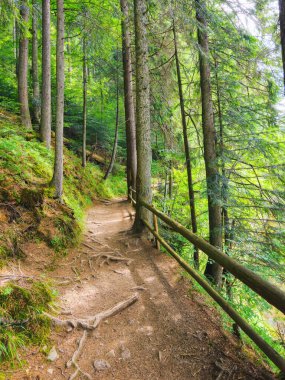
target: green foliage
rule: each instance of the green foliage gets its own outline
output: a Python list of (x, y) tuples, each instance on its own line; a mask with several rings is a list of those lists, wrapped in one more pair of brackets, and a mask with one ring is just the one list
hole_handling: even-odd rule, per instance
[(50, 330), (50, 322), (48, 318), (43, 315), (43, 312), (48, 310), (49, 306), (55, 301), (56, 294), (52, 287), (47, 283), (40, 281), (33, 281), (31, 280), (23, 287), (10, 283), (0, 288), (0, 363), (9, 360), (12, 365), (16, 361), (20, 361), (20, 349), (30, 344), (41, 344), (47, 341)]
[[(37, 134), (33, 132), (26, 132), (13, 120), (7, 122), (0, 119), (1, 128), (0, 133), (0, 198), (4, 201), (16, 202), (31, 211), (38, 222), (44, 226), (40, 228), (40, 236), (58, 253), (64, 254), (66, 248), (77, 244), (80, 240), (84, 217), (85, 208), (90, 205), (95, 198), (110, 198), (124, 194), (126, 189), (124, 169), (121, 165), (116, 165), (114, 172), (107, 181), (103, 181), (103, 173), (98, 167), (91, 163), (87, 164), (86, 168), (82, 168), (80, 158), (66, 148), (64, 151), (65, 159), (64, 172), (64, 205), (60, 205), (53, 199), (54, 189), (48, 185), (52, 178), (53, 166), (53, 150), (47, 150), (43, 144), (39, 142)], [(10, 230), (0, 234), (2, 244), (0, 258), (2, 262), (9, 257), (21, 257), (18, 238), (22, 237), (10, 225)], [(51, 230), (46, 230), (45, 220), (50, 220), (52, 224)], [(5, 113), (6, 117), (13, 118), (9, 113)]]

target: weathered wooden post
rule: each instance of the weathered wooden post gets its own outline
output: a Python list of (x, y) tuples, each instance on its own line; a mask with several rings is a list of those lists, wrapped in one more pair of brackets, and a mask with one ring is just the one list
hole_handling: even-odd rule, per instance
[[(153, 216), (153, 223), (155, 232), (159, 235), (158, 222), (157, 217), (154, 213)], [(160, 250), (160, 243), (158, 239), (156, 237), (155, 240), (155, 245), (158, 250)]]

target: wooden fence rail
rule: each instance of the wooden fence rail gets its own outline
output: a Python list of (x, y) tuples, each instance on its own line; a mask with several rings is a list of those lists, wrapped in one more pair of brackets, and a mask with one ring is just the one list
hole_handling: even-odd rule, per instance
[[(218, 249), (207, 242), (203, 239), (194, 234), (179, 223), (173, 220), (166, 215), (142, 200), (139, 200), (140, 204), (149, 210), (152, 214), (160, 219), (172, 228), (176, 232), (182, 235), (190, 242), (204, 252), (212, 259), (220, 264), (242, 282), (248, 286), (268, 302), (284, 313), (285, 313), (285, 292), (269, 282), (263, 279), (252, 271), (243, 266), (233, 259), (223, 253)], [(159, 234), (158, 229), (157, 220), (155, 217), (154, 222), (154, 230), (144, 219), (143, 221), (146, 226), (154, 236), (156, 240), (156, 244), (161, 243), (164, 247), (176, 260), (207, 292), (240, 327), (282, 372), (285, 373), (285, 359), (278, 353), (261, 337), (254, 330), (225, 300), (204, 278), (177, 254)], [(136, 201), (132, 195), (134, 190), (130, 188), (130, 198), (135, 205)]]

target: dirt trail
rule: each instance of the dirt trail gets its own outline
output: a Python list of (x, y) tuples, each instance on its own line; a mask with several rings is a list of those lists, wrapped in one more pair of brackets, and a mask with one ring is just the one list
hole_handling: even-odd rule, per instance
[[(173, 259), (153, 248), (149, 242), (130, 233), (133, 210), (125, 200), (109, 203), (100, 203), (89, 210), (84, 243), (61, 260), (57, 268), (47, 276), (57, 278), (64, 276), (68, 281), (58, 285), (60, 296), (60, 307), (72, 315), (59, 315), (60, 319), (89, 317), (111, 307), (135, 293), (139, 293), (139, 300), (125, 310), (101, 323), (94, 332), (89, 332), (82, 354), (77, 361), (81, 369), (90, 374), (92, 379), (138, 380), (157, 379), (167, 380), (212, 379), (222, 380), (255, 379), (273, 379), (268, 370), (253, 365), (245, 355), (239, 345), (230, 335), (223, 332), (216, 312), (205, 304), (203, 297), (191, 289), (191, 283), (181, 276), (181, 270)], [(34, 349), (27, 353), (28, 369), (13, 374), (9, 379), (67, 379), (74, 371), (74, 367), (66, 369), (65, 363), (72, 357), (82, 333), (81, 329), (68, 332), (63, 329), (54, 329), (51, 338), (60, 358), (53, 362), (47, 362), (45, 356)], [(130, 263), (116, 262), (104, 263), (102, 259), (93, 260), (91, 256), (100, 253), (105, 253), (130, 259)], [(95, 372), (93, 365), (95, 360), (107, 361), (110, 368)], [(23, 266), (24, 273), (29, 272), (29, 262)], [(84, 379), (83, 375), (76, 378)]]

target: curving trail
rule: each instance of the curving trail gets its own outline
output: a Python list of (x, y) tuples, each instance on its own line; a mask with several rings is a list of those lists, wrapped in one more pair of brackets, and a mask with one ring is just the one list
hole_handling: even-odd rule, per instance
[[(62, 276), (71, 279), (58, 285), (63, 313), (59, 318), (87, 318), (112, 307), (136, 293), (139, 293), (139, 300), (118, 314), (103, 321), (96, 330), (87, 334), (83, 349), (77, 360), (82, 371), (88, 373), (92, 379), (139, 380), (155, 379), (169, 380), (212, 379), (227, 380), (250, 379), (273, 379), (272, 375), (263, 367), (258, 367), (252, 363), (239, 344), (231, 335), (223, 332), (218, 315), (201, 295), (194, 291), (189, 280), (181, 276), (181, 270), (173, 259), (153, 248), (150, 242), (130, 233), (134, 211), (124, 199), (114, 202), (99, 203), (89, 210), (86, 222), (85, 239), (80, 247), (61, 260), (58, 266), (49, 276), (56, 278)], [(74, 368), (66, 368), (66, 364), (71, 358), (77, 347), (83, 331), (79, 329), (70, 332), (56, 328), (52, 335), (53, 343), (59, 355), (55, 362), (47, 362), (43, 354), (37, 353), (26, 355), (29, 366), (28, 372), (15, 373), (10, 379), (66, 379), (74, 372)], [(106, 256), (118, 257), (127, 260), (106, 261)], [(93, 365), (95, 360), (97, 367), (108, 367), (96, 372)], [(87, 378), (81, 374), (76, 378), (81, 379)]]

